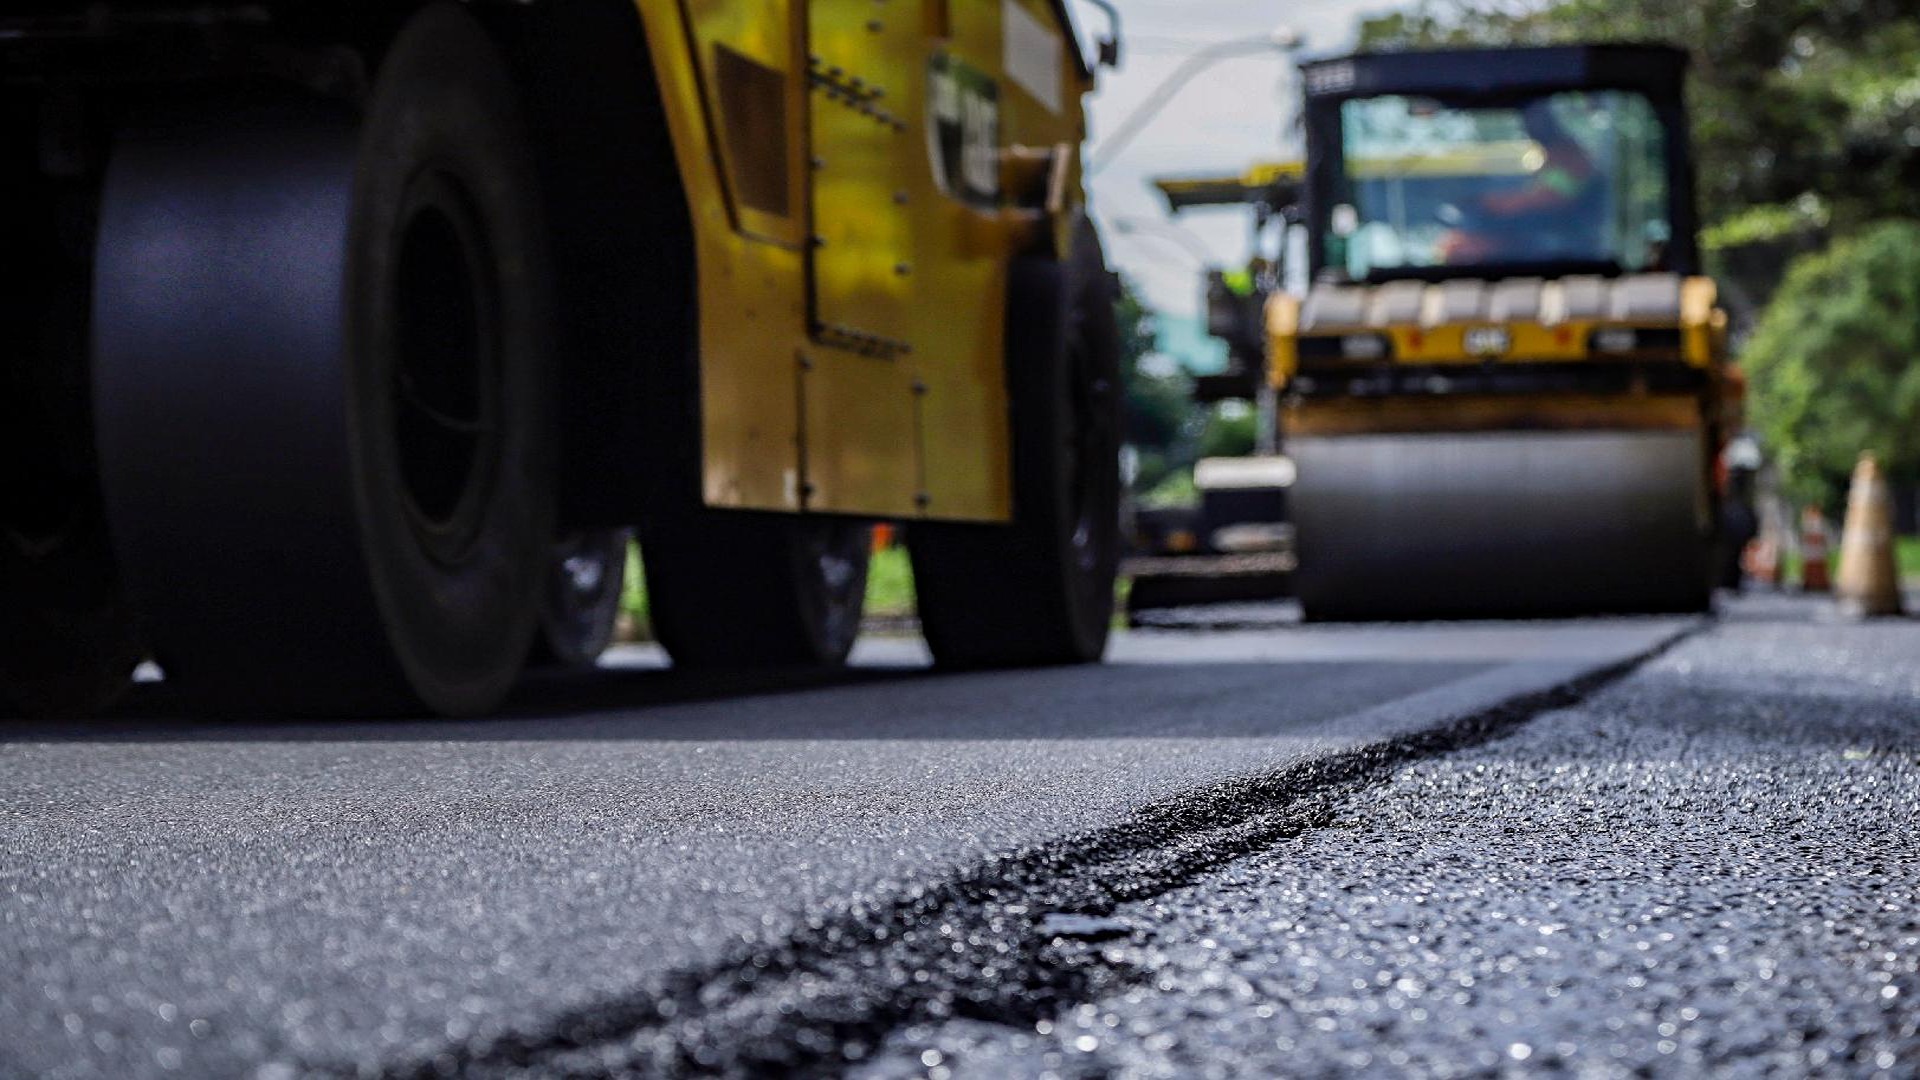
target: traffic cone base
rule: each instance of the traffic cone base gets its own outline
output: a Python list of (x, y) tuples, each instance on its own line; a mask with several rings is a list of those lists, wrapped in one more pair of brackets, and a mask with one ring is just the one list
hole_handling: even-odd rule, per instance
[(1817, 507), (1805, 507), (1801, 521), (1801, 588), (1807, 592), (1826, 592), (1831, 590), (1827, 525), (1823, 514)]
[(1842, 536), (1840, 568), (1835, 591), (1841, 614), (1857, 618), (1900, 615), (1903, 607), (1894, 548), (1892, 499), (1888, 485), (1872, 454), (1863, 454), (1852, 478)]

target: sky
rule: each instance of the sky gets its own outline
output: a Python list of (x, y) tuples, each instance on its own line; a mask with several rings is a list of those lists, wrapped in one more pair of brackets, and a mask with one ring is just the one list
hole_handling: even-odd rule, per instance
[[(1116, 0), (1123, 19), (1122, 65), (1100, 71), (1098, 90), (1087, 100), (1090, 120), (1091, 202), (1111, 263), (1141, 290), (1152, 309), (1172, 315), (1193, 314), (1201, 307), (1200, 247), (1219, 265), (1238, 265), (1246, 260), (1250, 214), (1241, 210), (1187, 210), (1174, 221), (1191, 235), (1184, 239), (1169, 234), (1169, 211), (1149, 181), (1158, 176), (1203, 173), (1238, 173), (1253, 161), (1298, 153), (1295, 134), (1283, 143), (1282, 129), (1297, 111), (1291, 67), (1295, 59), (1337, 54), (1351, 47), (1357, 16), (1406, 7), (1406, 0)], [(1215, 62), (1170, 94), (1161, 112), (1115, 157), (1102, 161), (1102, 138), (1123, 124), (1190, 55), (1214, 43), (1267, 36), (1285, 25), (1305, 40), (1293, 59), (1278, 50)], [(1105, 17), (1095, 6), (1075, 0), (1073, 14), (1085, 33), (1104, 34)]]

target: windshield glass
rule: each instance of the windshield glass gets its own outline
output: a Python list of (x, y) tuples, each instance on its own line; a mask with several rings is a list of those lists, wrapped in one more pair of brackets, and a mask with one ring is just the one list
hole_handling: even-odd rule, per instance
[(1628, 272), (1662, 268), (1671, 230), (1663, 127), (1652, 105), (1640, 94), (1616, 91), (1554, 93), (1494, 106), (1454, 106), (1429, 98), (1389, 95), (1342, 103), (1343, 171), (1326, 227), (1325, 262), (1356, 279), (1393, 277), (1395, 270), (1414, 268), (1573, 264)]

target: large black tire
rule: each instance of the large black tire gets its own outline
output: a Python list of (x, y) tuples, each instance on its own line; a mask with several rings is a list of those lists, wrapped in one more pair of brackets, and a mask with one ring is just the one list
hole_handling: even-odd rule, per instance
[(6, 214), (0, 226), (0, 273), (10, 284), (0, 291), (0, 322), (9, 344), (0, 363), (0, 711), (40, 716), (82, 715), (104, 708), (127, 687), (142, 650), (111, 554), (98, 492), (86, 374), (86, 349), (90, 252), (85, 241), (97, 194), (83, 185), (51, 182), (40, 177), (36, 161), (8, 157), (0, 182)]
[(1112, 281), (1091, 224), (1081, 221), (1070, 260), (1017, 259), (1010, 272), (1006, 353), (1012, 417), (1015, 519), (1009, 527), (916, 523), (908, 535), (923, 633), (938, 665), (965, 668), (1092, 662), (1103, 655), (1113, 614), (1119, 544), (1119, 346)]
[(592, 668), (614, 640), (632, 535), (631, 529), (615, 529), (573, 533), (557, 540), (551, 550), (541, 604), (540, 631), (536, 637), (531, 662), (578, 669)]
[(9, 529), (0, 539), (0, 716), (14, 713), (38, 717), (71, 717), (96, 713), (114, 702), (128, 686), (143, 652), (134, 620), (121, 591), (97, 507), (89, 506), (57, 535), (30, 536)]
[(549, 280), (546, 239), (517, 91), (486, 33), (462, 9), (446, 3), (416, 13), (388, 50), (364, 118), (312, 103), (204, 108), (122, 133), (105, 187), (95, 287), (95, 394), (103, 484), (114, 541), (167, 679), (205, 707), (299, 713), (416, 710), (465, 715), (491, 709), (512, 685), (529, 651), (553, 527)]
[(789, 518), (733, 512), (697, 510), (680, 514), (664, 513), (643, 524), (641, 534), (652, 630), (677, 665), (692, 668), (775, 666), (834, 666), (844, 663), (859, 632), (870, 555), (871, 527), (864, 522), (830, 517)]

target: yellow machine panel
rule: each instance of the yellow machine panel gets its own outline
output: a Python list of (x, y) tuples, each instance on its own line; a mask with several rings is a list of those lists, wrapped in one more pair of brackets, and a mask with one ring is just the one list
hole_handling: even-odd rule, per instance
[(1091, 84), (1058, 7), (1036, 0), (683, 0), (640, 6), (663, 87), (695, 225), (699, 270), (705, 498), (709, 506), (1005, 521), (1012, 506), (1004, 353), (1005, 272), (1011, 257), (1054, 241), (1079, 197), (1080, 96)]
[[(1060, 182), (1079, 199), (1078, 147), (1084, 131), (1078, 100), (1091, 86), (1046, 3), (1013, 0), (928, 0), (930, 33), (921, 76), (913, 82), (916, 159), (909, 191), (915, 234), (913, 282), (917, 298), (912, 315), (913, 365), (923, 393), (919, 397), (925, 514), (935, 517), (1003, 519), (1011, 515), (1010, 445), (1004, 364), (1004, 299), (1010, 253), (1047, 244), (1044, 226), (1062, 223), (1066, 214), (1046, 215), (1043, 190), (1027, 188), (1007, 158), (1034, 148), (1070, 147)], [(1059, 83), (1057, 112), (1002, 70), (1008, 49), (1053, 50)], [(1008, 8), (1018, 8), (1026, 18), (1010, 31), (1005, 22)]]
[[(1451, 298), (1444, 286), (1401, 283), (1385, 286), (1318, 286), (1305, 302), (1284, 293), (1269, 298), (1266, 314), (1270, 382), (1281, 389), (1300, 371), (1304, 347), (1322, 346), (1319, 363), (1463, 365), (1494, 363), (1575, 363), (1599, 360), (1672, 360), (1712, 372), (1724, 356), (1727, 317), (1711, 278), (1670, 276), (1671, 296), (1637, 304), (1630, 291), (1635, 280), (1603, 284), (1593, 279), (1534, 281), (1526, 303), (1504, 307), (1481, 282), (1458, 282)], [(1459, 304), (1460, 284), (1482, 294)], [(1650, 274), (1637, 283), (1665, 285)], [(1569, 301), (1569, 294), (1584, 295), (1584, 300)], [(1641, 330), (1659, 335), (1642, 339)]]
[[(699, 272), (701, 406), (705, 460), (703, 492), (709, 506), (800, 509), (802, 488), (798, 358), (805, 341), (804, 211), (798, 182), (790, 182), (784, 218), (743, 204), (721, 133), (726, 125), (720, 55), (743, 58), (772, 73), (783, 90), (775, 110), (789, 136), (796, 132), (801, 90), (794, 14), (787, 0), (683, 0), (675, 4), (638, 4), (653, 56), (693, 221)], [(743, 117), (754, 94), (735, 96)], [(798, 156), (805, 144), (790, 138), (787, 152)], [(760, 78), (763, 96), (775, 79)]]
[(1092, 84), (1057, 8), (1036, 0), (684, 0), (641, 6), (668, 106), (698, 240), (702, 395), (707, 505), (1004, 522), (1012, 514), (1003, 322), (1008, 261), (1054, 236), (1079, 198), (1080, 95)]
[(808, 0), (811, 234), (809, 257), (809, 317), (815, 345), (801, 370), (803, 454), (808, 508), (859, 509), (897, 516), (915, 514), (920, 494), (911, 331), (909, 325), (914, 298), (909, 193), (913, 126), (905, 115), (916, 97), (906, 90), (917, 74), (921, 30), (912, 3), (875, 4), (872, 0)]
[(812, 178), (811, 301), (816, 334), (827, 344), (892, 360), (910, 353), (908, 320), (914, 298), (909, 187), (915, 164), (907, 153), (925, 144), (908, 143), (912, 126), (902, 112), (916, 103), (906, 86), (919, 76), (921, 27), (909, 17), (911, 4), (878, 5), (870, 0), (809, 0), (809, 91)]

